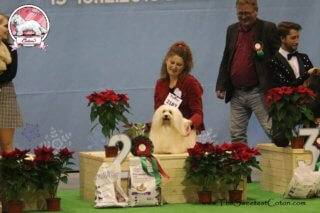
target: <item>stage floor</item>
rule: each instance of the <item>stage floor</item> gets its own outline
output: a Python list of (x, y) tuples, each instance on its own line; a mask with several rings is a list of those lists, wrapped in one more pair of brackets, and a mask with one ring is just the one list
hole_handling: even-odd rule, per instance
[(95, 209), (92, 203), (82, 201), (80, 198), (80, 193), (78, 189), (59, 189), (59, 195), (62, 199), (62, 212), (71, 213), (89, 213), (93, 212), (124, 213), (138, 213), (143, 212), (162, 213), (199, 213), (197, 212), (206, 213), (220, 212), (227, 213), (266, 213), (271, 211), (285, 213), (298, 213), (302, 212), (313, 213), (318, 213), (320, 208), (320, 198), (303, 200), (291, 199), (283, 199), (281, 195), (275, 193), (262, 191), (259, 183), (256, 182), (248, 184), (248, 201), (239, 206), (239, 204), (227, 204), (223, 202), (210, 205), (190, 204), (170, 204), (157, 207), (141, 207), (129, 208)]

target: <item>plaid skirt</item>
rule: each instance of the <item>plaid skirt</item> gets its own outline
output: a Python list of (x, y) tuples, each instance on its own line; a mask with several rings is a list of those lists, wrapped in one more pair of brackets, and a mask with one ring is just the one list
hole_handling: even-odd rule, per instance
[(22, 119), (19, 107), (17, 101), (16, 95), (13, 83), (9, 82), (2, 85), (0, 85), (0, 128), (12, 128), (21, 127), (22, 125)]

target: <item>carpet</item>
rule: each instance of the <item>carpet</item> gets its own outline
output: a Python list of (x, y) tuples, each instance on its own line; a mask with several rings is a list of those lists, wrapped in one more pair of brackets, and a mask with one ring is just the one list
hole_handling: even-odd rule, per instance
[(276, 193), (261, 191), (259, 183), (250, 183), (248, 186), (248, 190), (247, 194), (248, 198), (246, 202), (239, 204), (232, 204), (223, 202), (219, 202), (215, 204), (208, 205), (194, 204), (167, 204), (162, 206), (152, 207), (137, 207), (117, 208), (95, 209), (92, 203), (82, 201), (79, 194), (79, 190), (59, 190), (58, 195), (62, 200), (62, 208), (61, 212), (70, 213), (99, 213), (103, 212), (112, 213), (138, 213), (142, 212), (163, 213), (212, 213), (216, 212), (231, 213), (268, 213), (273, 211), (279, 213), (320, 213), (320, 198), (308, 199), (283, 199), (281, 195)]

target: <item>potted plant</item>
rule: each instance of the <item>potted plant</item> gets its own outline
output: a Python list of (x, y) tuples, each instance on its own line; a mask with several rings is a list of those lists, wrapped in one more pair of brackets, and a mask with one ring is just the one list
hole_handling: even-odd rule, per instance
[[(124, 114), (125, 112), (129, 112), (129, 108), (128, 97), (126, 94), (119, 94), (111, 90), (105, 90), (97, 93), (95, 92), (86, 97), (89, 101), (88, 106), (91, 106), (91, 111), (90, 116), (91, 122), (97, 121), (92, 128), (93, 130), (99, 123), (102, 127), (102, 132), (105, 137), (110, 138), (115, 130), (119, 131), (117, 125), (121, 122), (125, 124), (128, 123), (127, 119)], [(118, 151), (117, 147), (109, 147), (105, 146), (106, 150), (106, 157), (112, 157), (117, 155)]]
[(189, 155), (186, 160), (186, 167), (185, 165), (186, 173), (186, 178), (196, 185), (200, 188), (198, 194), (199, 202), (203, 204), (207, 204), (212, 203), (212, 193), (211, 189), (214, 183), (218, 182), (221, 176), (220, 173), (222, 169), (221, 158), (221, 152), (217, 152), (217, 147), (212, 143), (201, 143), (197, 142), (194, 147), (188, 150)]
[(148, 139), (149, 135), (150, 127), (148, 123), (128, 123), (123, 127), (127, 128), (124, 130), (124, 133), (128, 135), (131, 140), (139, 136), (147, 137)]
[[(266, 95), (266, 103), (268, 107), (269, 112), (269, 116), (272, 120), (272, 135), (280, 133), (283, 134), (288, 141), (292, 140), (291, 141), (293, 145), (293, 138), (298, 138), (299, 127), (309, 127), (314, 121), (314, 117), (312, 112), (309, 106), (309, 104), (316, 96), (314, 92), (308, 88), (303, 86), (296, 87), (280, 87), (274, 88), (268, 91)], [(303, 138), (301, 143), (302, 147), (297, 148), (303, 148), (304, 144)], [(295, 148), (294, 144), (292, 147)]]
[(68, 179), (68, 171), (72, 171), (71, 170), (70, 166), (74, 164), (71, 160), (72, 158), (73, 152), (72, 152), (66, 148), (62, 149), (58, 152), (53, 152), (56, 150), (53, 148), (44, 146), (42, 147), (38, 147), (34, 149), (35, 156), (34, 159), (35, 169), (37, 173), (37, 180), (35, 180), (35, 184), (38, 190), (43, 190), (47, 191), (49, 195), (49, 199), (46, 199), (47, 203), (47, 209), (50, 211), (60, 211), (60, 198), (56, 198), (57, 190), (60, 181), (67, 183)]
[(27, 157), (26, 154), (30, 150), (21, 150), (16, 148), (13, 152), (3, 152), (0, 158), (0, 196), (5, 206), (9, 212), (15, 213), (22, 212), (24, 204), (22, 198), (23, 193), (27, 190), (29, 182), (29, 177), (28, 177), (25, 165), (26, 161), (25, 158)]
[(124, 124), (125, 130), (122, 132), (125, 134), (131, 139), (132, 144), (131, 148), (131, 152), (133, 153), (136, 151), (132, 149), (136, 146), (133, 144), (137, 141), (139, 141), (143, 140), (147, 141), (151, 140), (149, 138), (150, 124), (146, 123), (129, 123), (125, 125)]
[(220, 148), (224, 154), (222, 158), (223, 170), (223, 179), (226, 184), (231, 184), (231, 190), (229, 190), (229, 202), (242, 202), (242, 190), (239, 190), (239, 185), (242, 180), (246, 177), (251, 174), (252, 167), (262, 170), (261, 169), (256, 158), (257, 155), (260, 155), (259, 151), (255, 148), (250, 148), (246, 143), (238, 142), (232, 143), (225, 143), (220, 146)]

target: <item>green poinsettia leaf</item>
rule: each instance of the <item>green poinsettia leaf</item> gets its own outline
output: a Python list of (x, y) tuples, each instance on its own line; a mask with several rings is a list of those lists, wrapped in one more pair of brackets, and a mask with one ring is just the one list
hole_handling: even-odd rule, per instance
[(301, 112), (305, 115), (308, 120), (313, 121), (314, 120), (314, 116), (312, 111), (305, 106), (303, 107), (301, 107)]
[(278, 103), (277, 103), (275, 107), (278, 112), (280, 110), (285, 106), (285, 102), (280, 102)]
[(278, 118), (278, 120), (281, 121), (285, 119), (286, 115), (286, 110), (282, 109), (279, 111)]
[(107, 123), (107, 117), (105, 116), (105, 112), (103, 115), (99, 116), (99, 123), (103, 126), (109, 125)]
[(94, 128), (97, 128), (95, 127), (99, 124), (98, 123), (94, 124), (93, 128), (92, 126), (90, 130), (92, 132)]
[(97, 118), (98, 114), (98, 111), (96, 106), (92, 106), (91, 110), (90, 117), (91, 122), (95, 122), (93, 121)]
[(66, 176), (62, 176), (60, 179), (60, 181), (66, 184), (68, 183), (68, 177)]
[(297, 94), (295, 94), (291, 96), (291, 99), (295, 104), (301, 96), (302, 95), (295, 93)]
[(290, 130), (286, 130), (285, 133), (285, 137), (289, 140), (291, 140), (293, 137), (292, 129), (288, 129)]
[(111, 132), (110, 128), (106, 125), (104, 126), (102, 126), (102, 132), (104, 136), (110, 138)]

